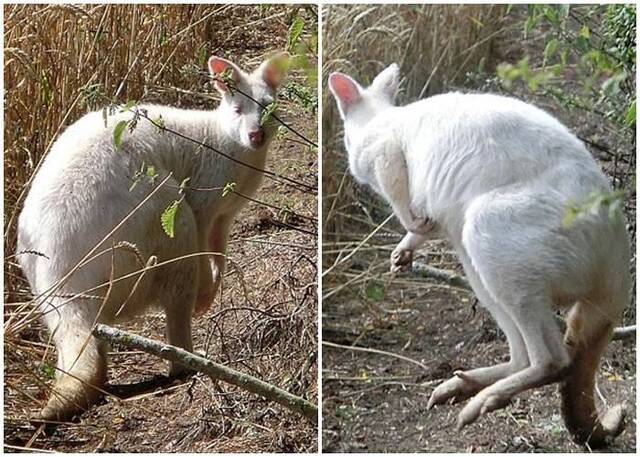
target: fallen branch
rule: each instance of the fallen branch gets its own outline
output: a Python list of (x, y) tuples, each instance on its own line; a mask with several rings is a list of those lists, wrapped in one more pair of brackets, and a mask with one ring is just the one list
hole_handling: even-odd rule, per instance
[[(411, 270), (407, 272), (409, 275), (417, 277), (434, 279), (452, 286), (474, 292), (465, 277), (440, 269), (436, 268), (414, 260), (413, 265)], [(630, 326), (618, 327), (613, 330), (612, 340), (622, 340), (630, 338), (635, 338), (636, 334), (636, 324)], [(562, 322), (563, 328), (567, 325), (559, 315), (558, 318)]]
[(344, 345), (323, 341), (322, 344), (324, 346), (348, 350), (364, 352), (373, 353), (387, 356), (395, 358), (409, 362), (419, 366), (425, 370), (430, 370), (427, 366), (419, 361), (410, 358), (402, 355), (382, 350), (363, 347), (357, 346), (352, 346)]
[(176, 362), (207, 375), (214, 379), (224, 381), (278, 403), (290, 410), (304, 416), (316, 426), (318, 422), (318, 411), (317, 406), (302, 398), (293, 395), (279, 388), (252, 376), (237, 371), (182, 349), (101, 324), (97, 324), (93, 331), (93, 335), (100, 339), (113, 343), (117, 343), (129, 349), (140, 350), (172, 362)]

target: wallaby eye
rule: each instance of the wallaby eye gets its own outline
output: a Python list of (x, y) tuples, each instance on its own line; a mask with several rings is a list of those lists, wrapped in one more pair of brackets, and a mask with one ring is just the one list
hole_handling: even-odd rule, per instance
[(235, 113), (237, 114), (241, 114), (242, 112), (242, 107), (239, 105), (235, 105), (234, 110)]

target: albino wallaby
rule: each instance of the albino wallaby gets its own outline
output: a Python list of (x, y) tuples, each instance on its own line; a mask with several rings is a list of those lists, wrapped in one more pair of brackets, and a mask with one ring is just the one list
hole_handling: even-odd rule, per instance
[[(622, 215), (611, 219), (606, 208), (580, 216), (571, 225), (563, 224), (568, 205), (585, 203), (594, 193), (610, 193), (608, 180), (580, 141), (552, 116), (530, 104), (498, 95), (449, 93), (414, 102), (402, 107), (393, 106), (399, 82), (399, 69), (394, 63), (379, 74), (366, 90), (344, 73), (332, 73), (328, 83), (344, 123), (344, 137), (351, 172), (359, 182), (369, 184), (390, 203), (407, 233), (392, 255), (392, 270), (410, 262), (411, 252), (420, 246), (435, 225), (446, 235), (456, 250), (476, 296), (490, 312), (508, 339), (511, 361), (494, 366), (457, 373), (433, 391), (427, 407), (473, 397), (458, 415), (458, 430), (483, 414), (506, 406), (515, 394), (560, 380), (565, 424), (576, 441), (596, 446), (623, 430), (625, 410), (620, 404), (599, 415), (594, 404), (595, 373), (615, 323), (619, 321), (630, 296), (630, 244)], [(552, 310), (570, 307), (564, 340)]]
[[(282, 52), (263, 62), (253, 73), (246, 73), (228, 60), (212, 56), (208, 62), (210, 73), (218, 77), (214, 83), (223, 98), (215, 111), (198, 111), (151, 105), (137, 107), (147, 113), (130, 132), (125, 132), (119, 145), (114, 142), (114, 128), (119, 121), (132, 119), (132, 112), (115, 113), (104, 119), (101, 112), (89, 113), (66, 129), (55, 143), (34, 180), (19, 219), (18, 249), (21, 266), (35, 295), (57, 351), (57, 376), (53, 392), (40, 414), (42, 419), (66, 419), (93, 403), (106, 380), (106, 347), (90, 334), (93, 324), (126, 321), (154, 306), (165, 309), (168, 343), (192, 351), (191, 320), (193, 312), (203, 314), (212, 303), (224, 272), (227, 240), (234, 219), (246, 200), (235, 193), (223, 195), (222, 189), (232, 182), (238, 194), (253, 195), (260, 184), (265, 163), (268, 145), (277, 129), (272, 120), (263, 124), (263, 107), (273, 103), (286, 70), (288, 54)], [(68, 275), (86, 255), (168, 176), (168, 181), (99, 246), (92, 258)], [(175, 218), (174, 238), (169, 238), (161, 226), (161, 214), (184, 194)], [(232, 161), (203, 146), (161, 129), (148, 119), (161, 119), (164, 127), (216, 149), (237, 160)], [(188, 257), (139, 273), (153, 255), (159, 263), (182, 257)], [(175, 376), (185, 369), (173, 364), (170, 372)], [(154, 178), (140, 177), (141, 171), (153, 170)], [(188, 256), (197, 252), (214, 252), (220, 255)], [(114, 281), (130, 273), (127, 279)]]

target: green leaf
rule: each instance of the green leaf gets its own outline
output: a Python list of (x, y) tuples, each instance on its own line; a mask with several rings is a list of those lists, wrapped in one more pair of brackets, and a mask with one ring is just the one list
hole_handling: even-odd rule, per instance
[(55, 377), (55, 368), (52, 366), (46, 363), (42, 363), (40, 366), (40, 370), (47, 379), (54, 379)]
[(122, 137), (125, 130), (127, 126), (127, 121), (122, 120), (117, 123), (114, 129), (113, 135), (114, 143), (116, 150), (120, 150), (122, 142)]
[(161, 115), (160, 116), (152, 120), (152, 123), (158, 128), (160, 132), (164, 132), (164, 131), (166, 127), (165, 122)]
[(579, 36), (586, 39), (589, 39), (591, 35), (591, 32), (588, 26), (587, 25), (583, 25), (580, 31)]
[(366, 299), (367, 298), (373, 301), (378, 302), (383, 300), (385, 296), (385, 290), (384, 285), (376, 282), (370, 282), (367, 286), (365, 290)]
[(236, 82), (233, 78), (233, 72), (232, 68), (227, 68), (222, 72), (216, 75), (216, 78), (223, 82), (226, 86), (229, 91), (230, 95), (233, 96), (235, 91), (236, 86)]
[(546, 66), (548, 60), (554, 56), (557, 51), (558, 47), (558, 40), (554, 38), (548, 42), (545, 48), (543, 56), (543, 66)]
[(634, 99), (631, 103), (629, 107), (625, 116), (625, 121), (628, 126), (632, 126), (635, 124), (636, 120), (636, 99)]
[(150, 179), (151, 183), (158, 177), (158, 173), (156, 172), (155, 167), (150, 165), (146, 169), (146, 176)]
[(137, 101), (135, 100), (129, 100), (122, 108), (120, 111), (121, 112), (127, 112), (131, 110), (137, 103)]
[(174, 238), (175, 234), (175, 220), (177, 213), (179, 207), (180, 201), (176, 200), (166, 208), (161, 215), (161, 220), (162, 228), (169, 238)]
[(263, 126), (267, 123), (273, 114), (276, 110), (278, 105), (275, 101), (267, 105), (263, 111), (261, 116), (260, 125)]
[(295, 46), (297, 44), (304, 29), (305, 24), (303, 19), (298, 16), (294, 20), (289, 29), (289, 32), (287, 46), (286, 50), (291, 51)]
[(230, 193), (233, 193), (235, 189), (236, 183), (234, 182), (230, 182), (225, 185), (222, 192), (222, 196), (224, 197)]
[(546, 6), (544, 9), (544, 14), (548, 21), (553, 25), (557, 25), (559, 24), (558, 11), (553, 7), (555, 6)]

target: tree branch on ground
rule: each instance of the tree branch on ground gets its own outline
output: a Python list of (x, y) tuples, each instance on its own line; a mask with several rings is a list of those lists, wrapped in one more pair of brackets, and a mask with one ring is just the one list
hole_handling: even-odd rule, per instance
[(216, 380), (221, 380), (245, 390), (262, 396), (269, 400), (274, 401), (294, 412), (302, 415), (316, 426), (318, 422), (318, 410), (317, 406), (302, 398), (291, 394), (277, 387), (252, 376), (242, 373), (198, 355), (176, 347), (140, 336), (102, 324), (97, 324), (93, 331), (93, 335), (102, 340), (112, 343), (116, 343), (128, 349), (140, 350), (172, 362), (176, 362), (207, 375)]

